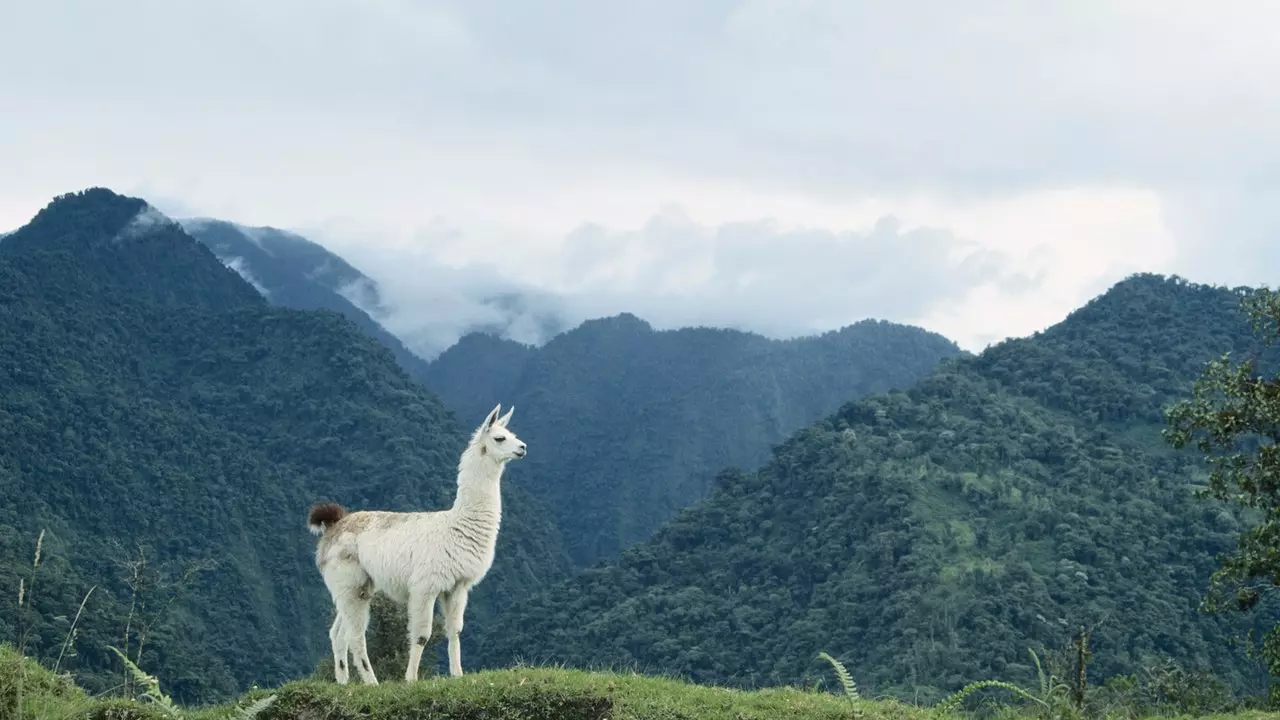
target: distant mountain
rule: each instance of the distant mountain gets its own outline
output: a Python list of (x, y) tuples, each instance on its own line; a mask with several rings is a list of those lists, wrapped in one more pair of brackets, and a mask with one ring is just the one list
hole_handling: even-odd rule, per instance
[(457, 412), (470, 417), (502, 398), (525, 410), (521, 433), (539, 451), (530, 453), (523, 477), (530, 489), (551, 507), (574, 561), (586, 566), (650, 535), (663, 522), (707, 493), (718, 470), (727, 466), (754, 468), (790, 433), (864, 394), (909, 386), (959, 349), (952, 342), (922, 329), (869, 320), (818, 336), (780, 342), (740, 331), (700, 328), (659, 332), (632, 314), (589, 321), (537, 348), (481, 335), (466, 336), (429, 365), (426, 384)]
[[(0, 575), (12, 589), (23, 580), (24, 606), (0, 602), (0, 638), (24, 640), (28, 652), (54, 664), (80, 601), (94, 585), (78, 624), (74, 648), (61, 662), (94, 692), (119, 684), (121, 667), (107, 646), (143, 648), (140, 665), (160, 677), (165, 691), (185, 702), (215, 701), (254, 683), (275, 684), (308, 673), (327, 652), (331, 602), (313, 563), (314, 541), (304, 526), (309, 503), (331, 499), (352, 508), (445, 509), (453, 500), (457, 459), (470, 427), (460, 426), (435, 397), (401, 371), (391, 353), (338, 313), (277, 308), (174, 223), (140, 200), (94, 189), (58, 197), (0, 245), (0, 525)], [(545, 508), (521, 489), (518, 464), (503, 478), (504, 518), (494, 570), (472, 595), (469, 623), (482, 624), (550, 578), (563, 577), (568, 563)], [(38, 569), (31, 563), (40, 530), (45, 530)]]
[[(1203, 464), (1192, 454), (1171, 452), (1160, 438), (1163, 406), (1186, 393), (1205, 361), (1224, 352), (1254, 353), (1275, 368), (1275, 352), (1260, 348), (1239, 305), (1242, 292), (1149, 275), (1130, 277), (1046, 332), (996, 345), (978, 356), (952, 357), (910, 390), (872, 394), (791, 435), (757, 472), (724, 469), (708, 496), (613, 561), (546, 590), (479, 631), (480, 654), (496, 665), (514, 658), (579, 666), (610, 665), (685, 675), (697, 681), (743, 686), (806, 682), (825, 670), (812, 660), (823, 649), (845, 662), (864, 694), (889, 693), (926, 702), (972, 681), (995, 678), (1033, 687), (1038, 681), (1026, 649), (1059, 651), (1079, 626), (1094, 626), (1090, 683), (1171, 660), (1190, 670), (1210, 670), (1241, 687), (1260, 684), (1266, 675), (1228, 641), (1248, 628), (1240, 617), (1202, 616), (1196, 611), (1220, 552), (1230, 549), (1243, 525), (1234, 509), (1193, 498), (1192, 487), (1206, 477)], [(600, 424), (572, 442), (606, 457), (627, 452), (634, 436), (626, 396), (592, 419)], [(608, 493), (618, 476), (560, 476), (561, 483), (590, 483), (588, 495)], [(702, 423), (742, 415), (741, 403), (706, 403)], [(738, 447), (739, 437), (719, 427), (705, 438)], [(600, 352), (592, 357), (597, 366), (613, 366), (619, 356)], [(550, 481), (541, 467), (531, 478), (543, 495)], [(1273, 612), (1255, 620), (1263, 627), (1277, 620)], [(646, 413), (650, 435), (663, 427)], [(632, 323), (614, 322), (615, 334)]]
[[(865, 393), (908, 385), (929, 372), (938, 360), (959, 351), (951, 341), (919, 329), (869, 321), (823, 335), (788, 341), (772, 341), (751, 333), (703, 328), (658, 332), (631, 314), (589, 321), (566, 333), (552, 301), (516, 293), (501, 293), (481, 300), (498, 320), (484, 321), (428, 364), (382, 326), (388, 314), (376, 283), (339, 257), (298, 235), (270, 228), (250, 228), (215, 220), (187, 220), (184, 227), (275, 304), (300, 309), (327, 309), (339, 312), (391, 351), (408, 374), (434, 390), (459, 417), (483, 416), (497, 402), (518, 402), (529, 411), (521, 416), (542, 449), (528, 458), (526, 472), (537, 491), (553, 508), (577, 563), (589, 564), (649, 535), (658, 524), (705, 493), (717, 470), (726, 464), (753, 468), (766, 458), (770, 447), (789, 433)], [(587, 441), (606, 426), (634, 430), (623, 450), (597, 455)], [(504, 338), (553, 338), (539, 347)]]
[[(324, 247), (292, 232), (266, 227), (248, 227), (225, 221), (201, 218), (181, 220), (186, 229), (276, 305), (301, 309), (329, 309), (343, 314), (381, 343), (389, 347), (410, 375), (421, 378), (424, 359), (434, 358), (458, 337), (457, 333), (482, 333), (523, 342), (541, 343), (566, 329), (565, 314), (557, 297), (528, 291), (495, 291), (473, 297), (454, 297), (443, 307), (429, 307), (415, 323), (397, 322), (396, 310), (388, 305), (379, 284)], [(387, 330), (399, 325), (397, 332)]]
[(223, 221), (204, 219), (188, 219), (180, 222), (190, 235), (210, 248), (225, 265), (234, 270), (274, 305), (302, 310), (321, 309), (337, 312), (351, 321), (366, 334), (388, 348), (402, 367), (411, 377), (420, 380), (425, 377), (426, 361), (406, 347), (401, 339), (385, 329), (379, 319), (385, 317), (386, 311), (377, 284), (338, 256), (319, 245), (293, 233), (266, 227), (246, 227)]

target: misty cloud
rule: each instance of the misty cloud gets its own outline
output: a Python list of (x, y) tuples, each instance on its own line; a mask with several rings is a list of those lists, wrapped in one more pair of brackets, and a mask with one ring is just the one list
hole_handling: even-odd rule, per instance
[(552, 334), (590, 318), (630, 311), (663, 328), (703, 325), (735, 327), (779, 338), (824, 331), (870, 317), (913, 322), (940, 305), (963, 300), (975, 287), (992, 286), (1014, 294), (1033, 291), (1039, 281), (1014, 270), (1007, 257), (958, 238), (946, 230), (927, 228), (903, 229), (897, 219), (883, 218), (866, 232), (784, 227), (770, 220), (709, 226), (696, 223), (676, 208), (669, 208), (636, 230), (620, 231), (587, 224), (568, 235), (556, 252), (559, 259), (537, 274), (480, 263), (449, 267), (431, 256), (375, 251), (348, 258), (376, 281), (387, 311), (382, 323), (427, 355), (452, 343), (466, 328), (485, 327), (530, 345), (543, 342)]
[(272, 297), (269, 290), (256, 278), (248, 267), (243, 258), (237, 257), (231, 257), (223, 261), (226, 266), (234, 271), (266, 298)]
[(170, 225), (177, 227), (178, 224), (156, 208), (148, 204), (141, 209), (119, 232), (113, 240), (117, 242), (124, 241), (144, 235), (159, 226)]

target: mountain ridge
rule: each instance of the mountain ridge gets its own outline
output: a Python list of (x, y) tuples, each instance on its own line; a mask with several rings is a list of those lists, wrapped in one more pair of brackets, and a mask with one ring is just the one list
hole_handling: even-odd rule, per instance
[[(530, 457), (525, 475), (551, 506), (576, 561), (585, 565), (643, 537), (662, 519), (701, 496), (720, 464), (755, 466), (789, 432), (863, 392), (911, 382), (958, 346), (938, 334), (881, 320), (865, 320), (835, 330), (788, 339), (773, 339), (754, 332), (702, 326), (660, 330), (630, 311), (589, 319), (535, 347), (480, 330), (468, 333), (428, 363), (412, 353), (366, 306), (380, 306), (376, 283), (323, 247), (293, 234), (205, 219), (185, 222), (199, 240), (213, 249), (222, 261), (256, 281), (275, 305), (334, 309), (350, 318), (370, 336), (392, 349), (403, 368), (439, 396), (460, 418), (484, 414), (497, 402), (525, 406), (532, 436), (545, 451)], [(613, 422), (602, 406), (621, 417), (640, 412), (657, 431), (637, 426), (628, 431), (645, 439), (623, 453), (638, 463), (594, 463), (583, 457), (592, 429)], [(700, 426), (738, 437), (744, 447), (723, 451)], [(343, 287), (360, 286), (373, 293), (359, 306), (342, 297)], [(700, 392), (703, 404), (736, 408), (736, 419), (721, 418), (698, 408)], [(593, 487), (604, 477), (618, 477), (618, 490)], [(335, 268), (323, 284), (312, 279), (318, 268)], [(630, 403), (614, 404), (616, 395), (631, 398)], [(583, 501), (576, 496), (591, 493), (599, 498)], [(519, 305), (520, 297), (497, 299)], [(687, 428), (690, 439), (680, 437), (679, 428)]]
[(861, 394), (910, 384), (933, 368), (939, 359), (960, 352), (956, 344), (935, 333), (883, 321), (863, 321), (840, 330), (793, 340), (776, 340), (736, 330), (716, 328), (656, 329), (632, 313), (588, 321), (536, 348), (471, 337), (443, 354), (430, 366), (426, 384), (457, 412), (472, 412), (503, 397), (516, 406), (535, 408), (521, 434), (546, 450), (525, 460), (529, 487), (552, 508), (574, 561), (584, 567), (646, 537), (661, 521), (702, 496), (721, 466), (755, 467), (785, 435)]
[(993, 677), (1022, 684), (1036, 682), (1025, 648), (1059, 650), (1078, 626), (1099, 624), (1092, 639), (1092, 684), (1166, 659), (1219, 673), (1239, 688), (1255, 686), (1266, 676), (1227, 642), (1271, 615), (1248, 619), (1198, 615), (1198, 602), (1221, 553), (1243, 526), (1239, 511), (1193, 500), (1188, 486), (1204, 471), (1195, 458), (1174, 453), (1159, 440), (1159, 408), (1188, 389), (1203, 362), (1224, 352), (1258, 353), (1274, 361), (1277, 351), (1263, 349), (1238, 309), (1239, 292), (1141, 273), (1127, 278), (1062, 323), (1031, 337), (1005, 341), (979, 355), (949, 357), (910, 389), (865, 395), (786, 438), (757, 472), (723, 468), (709, 494), (618, 557), (544, 590), (478, 633), (482, 655), (495, 664), (508, 656), (580, 667), (625, 666), (680, 675), (698, 682), (750, 687), (812, 681), (817, 669), (808, 662), (819, 649), (837, 653), (865, 691), (935, 699), (970, 682)]

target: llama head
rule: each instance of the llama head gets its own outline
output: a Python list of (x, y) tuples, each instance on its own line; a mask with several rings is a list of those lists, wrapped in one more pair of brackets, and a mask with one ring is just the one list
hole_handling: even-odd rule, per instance
[(506, 414), (500, 416), (501, 408), (500, 403), (487, 415), (484, 421), (476, 431), (472, 441), (480, 447), (482, 453), (502, 463), (524, 457), (527, 451), (527, 445), (506, 427), (514, 411), (514, 406), (509, 409)]

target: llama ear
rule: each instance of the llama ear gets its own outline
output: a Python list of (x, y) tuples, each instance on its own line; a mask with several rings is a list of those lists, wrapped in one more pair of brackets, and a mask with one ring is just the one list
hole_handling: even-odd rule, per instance
[(511, 418), (514, 411), (514, 405), (508, 409), (505, 415), (504, 415), (495, 422), (496, 426), (503, 427), (505, 428)]
[(501, 410), (500, 402), (487, 416), (482, 426), (486, 429), (491, 428), (495, 423)]

